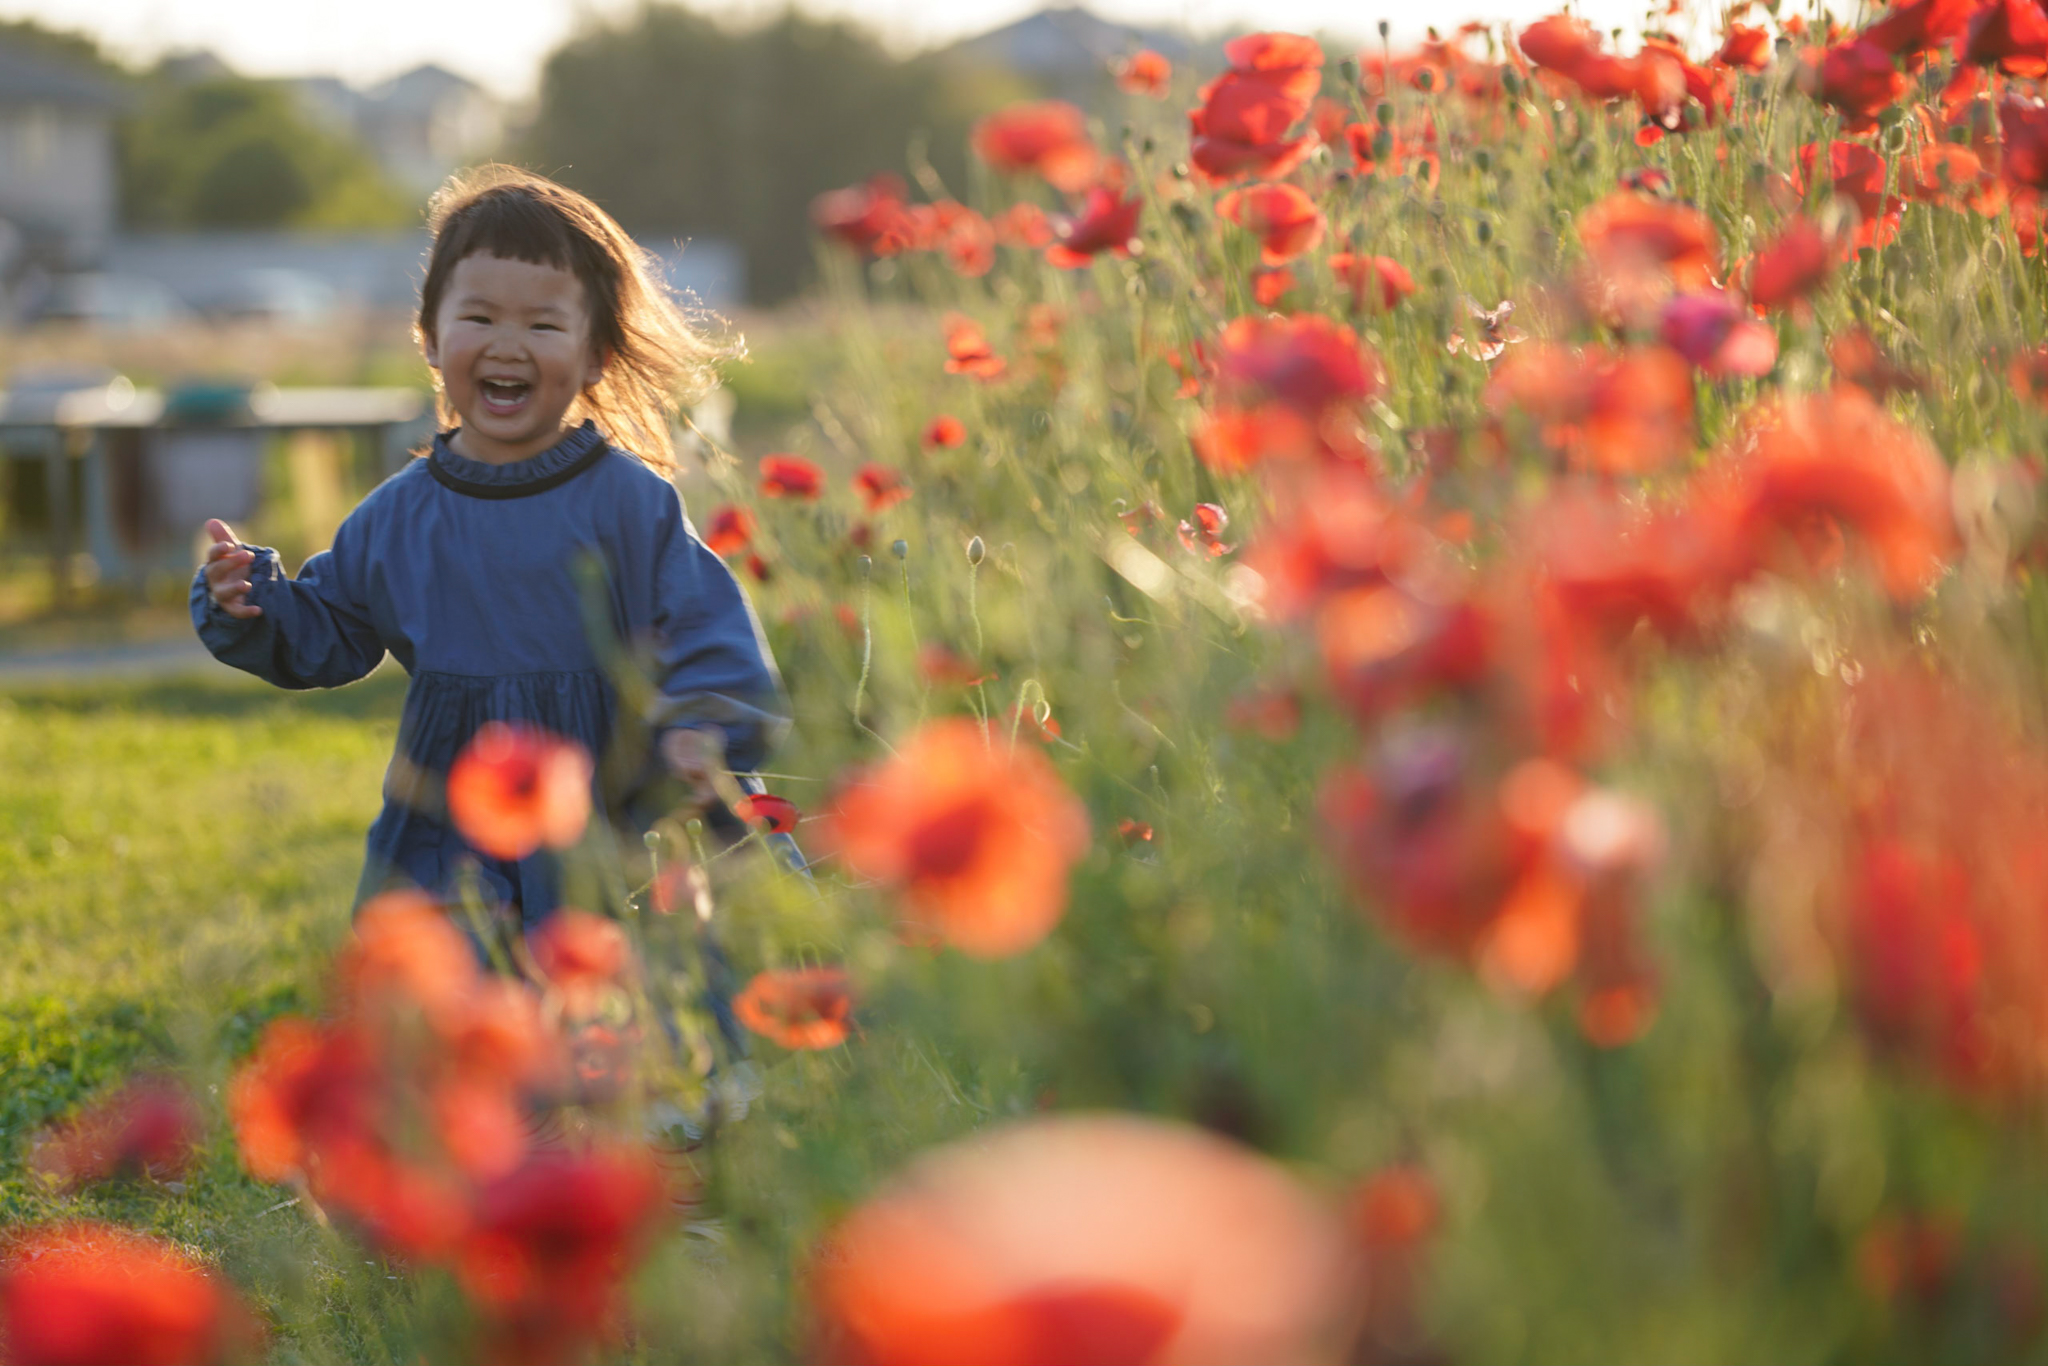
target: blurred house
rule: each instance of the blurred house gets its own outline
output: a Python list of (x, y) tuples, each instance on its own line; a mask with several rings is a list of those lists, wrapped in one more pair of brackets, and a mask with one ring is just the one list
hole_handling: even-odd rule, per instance
[(420, 66), (364, 91), (333, 77), (304, 77), (287, 82), (308, 112), (330, 128), (353, 135), (370, 148), (383, 170), (397, 183), (425, 197), (453, 170), (491, 154), (501, 143), (505, 132), (505, 111), (501, 103), (480, 86), (444, 68), (432, 64)]
[(29, 263), (47, 269), (79, 269), (99, 264), (117, 225), (118, 193), (113, 123), (127, 103), (124, 92), (96, 75), (38, 52), (0, 43), (0, 280)]

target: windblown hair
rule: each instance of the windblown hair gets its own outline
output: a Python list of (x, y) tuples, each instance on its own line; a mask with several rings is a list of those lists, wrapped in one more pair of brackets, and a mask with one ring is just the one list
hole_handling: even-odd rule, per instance
[[(536, 174), (504, 165), (488, 165), (452, 175), (430, 201), (427, 220), (433, 236), (415, 330), (419, 341), (434, 340), (437, 313), (456, 263), (476, 253), (560, 268), (573, 274), (585, 288), (593, 346), (603, 361), (603, 378), (583, 391), (569, 416), (593, 418), (609, 439), (665, 473), (674, 467), (671, 421), (675, 413), (716, 387), (718, 363), (743, 353), (742, 345), (724, 342), (698, 329), (670, 294), (649, 257), (613, 219), (588, 198)], [(456, 418), (437, 379), (437, 407), (444, 426)]]

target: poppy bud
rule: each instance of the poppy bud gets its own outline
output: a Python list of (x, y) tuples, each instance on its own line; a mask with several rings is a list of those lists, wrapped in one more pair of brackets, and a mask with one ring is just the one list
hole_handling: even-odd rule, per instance
[(1382, 17), (1377, 23), (1377, 31), (1383, 42), (1388, 40), (1390, 33), (1390, 22)]
[(858, 571), (862, 580), (871, 577), (872, 561), (870, 556), (864, 554), (858, 557)]
[(1394, 108), (1391, 102), (1383, 101), (1378, 104), (1375, 113), (1377, 122), (1383, 127), (1390, 126), (1394, 117)]
[(1360, 73), (1357, 61), (1353, 58), (1347, 57), (1339, 61), (1339, 76), (1347, 83), (1357, 83), (1360, 77)]
[(1474, 150), (1472, 157), (1475, 166), (1482, 171), (1490, 170), (1492, 159), (1489, 149), (1482, 147)]
[(890, 548), (892, 555), (900, 561), (906, 560), (909, 549), (907, 540), (899, 538), (893, 541)]
[(1493, 229), (1490, 220), (1481, 217), (1475, 224), (1475, 237), (1479, 244), (1484, 245), (1489, 244), (1493, 237)]
[(1417, 71), (1414, 78), (1414, 82), (1418, 89), (1426, 93), (1432, 91), (1435, 84), (1434, 73), (1426, 67)]
[(1511, 68), (1503, 68), (1501, 77), (1503, 88), (1510, 97), (1518, 97), (1521, 92), (1521, 81), (1517, 73)]
[(967, 543), (966, 554), (970, 565), (977, 566), (985, 559), (985, 546), (981, 537), (976, 535)]

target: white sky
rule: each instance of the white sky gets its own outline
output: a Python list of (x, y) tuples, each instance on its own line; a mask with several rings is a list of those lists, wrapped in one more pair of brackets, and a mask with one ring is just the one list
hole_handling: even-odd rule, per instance
[[(515, 97), (530, 93), (542, 57), (586, 19), (633, 9), (635, 0), (0, 0), (0, 18), (32, 18), (54, 26), (90, 32), (121, 56), (147, 60), (169, 50), (211, 49), (239, 71), (258, 76), (333, 74), (363, 85), (431, 60)], [(1092, 0), (1089, 7), (1105, 18), (1137, 23), (1179, 24), (1202, 32), (1237, 24), (1273, 29), (1367, 35), (1381, 13), (1393, 18), (1398, 32), (1418, 33), (1429, 22), (1447, 27), (1472, 16), (1528, 20), (1560, 7), (1559, 0), (1285, 0)], [(1045, 0), (807, 0), (806, 9), (854, 17), (902, 47), (917, 47), (987, 30), (1045, 7)], [(1628, 21), (1641, 14), (1642, 0), (1581, 0), (1574, 8), (1603, 25)], [(698, 0), (698, 9), (729, 14), (772, 12), (776, 0)]]

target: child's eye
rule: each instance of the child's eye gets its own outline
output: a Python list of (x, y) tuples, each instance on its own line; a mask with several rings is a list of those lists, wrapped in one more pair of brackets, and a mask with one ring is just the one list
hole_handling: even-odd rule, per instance
[(534, 330), (561, 330), (558, 324), (544, 322), (534, 324)]
[(490, 320), (488, 316), (473, 313), (468, 315), (463, 315), (459, 320), (465, 322), (475, 322), (488, 324)]

